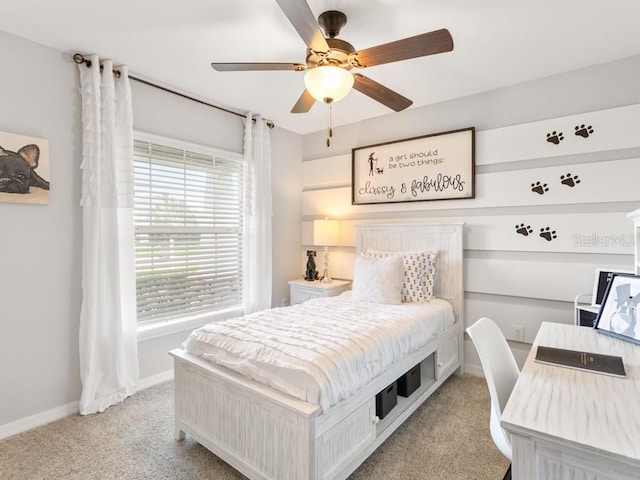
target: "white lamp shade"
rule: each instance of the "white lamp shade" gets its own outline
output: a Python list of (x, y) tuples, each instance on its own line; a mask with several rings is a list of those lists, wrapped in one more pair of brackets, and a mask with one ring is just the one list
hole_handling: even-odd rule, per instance
[(324, 220), (314, 220), (313, 225), (313, 244), (316, 246), (334, 246), (338, 245), (339, 233), (339, 226), (338, 221), (334, 220), (322, 219)]
[(348, 71), (340, 67), (328, 65), (324, 65), (310, 69), (306, 73), (304, 79), (306, 89), (316, 100), (328, 103), (336, 102), (342, 99), (351, 91), (354, 81), (353, 75)]

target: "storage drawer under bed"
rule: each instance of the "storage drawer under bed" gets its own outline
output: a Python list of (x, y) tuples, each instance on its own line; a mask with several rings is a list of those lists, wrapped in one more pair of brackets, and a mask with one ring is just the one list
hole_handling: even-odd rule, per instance
[(447, 340), (437, 349), (436, 378), (438, 378), (454, 364), (458, 362), (459, 358), (459, 341), (458, 336), (454, 335), (449, 339)]

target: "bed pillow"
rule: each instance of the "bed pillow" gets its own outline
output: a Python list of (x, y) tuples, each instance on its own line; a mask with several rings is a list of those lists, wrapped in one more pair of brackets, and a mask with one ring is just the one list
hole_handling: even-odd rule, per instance
[(351, 299), (354, 301), (385, 304), (401, 304), (401, 291), (404, 271), (403, 267), (402, 258), (398, 256), (375, 257), (360, 255), (355, 258)]
[(387, 252), (369, 248), (363, 255), (378, 258), (382, 258), (390, 256), (396, 256), (402, 258), (403, 266), (403, 282), (401, 292), (401, 298), (403, 303), (427, 303), (433, 296), (437, 252), (426, 251), (404, 252)]

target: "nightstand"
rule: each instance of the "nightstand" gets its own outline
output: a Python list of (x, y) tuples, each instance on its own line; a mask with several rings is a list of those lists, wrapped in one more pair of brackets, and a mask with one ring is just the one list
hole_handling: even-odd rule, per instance
[(336, 296), (351, 288), (351, 282), (343, 280), (336, 280), (326, 283), (319, 281), (308, 281), (300, 279), (298, 280), (292, 280), (288, 282), (290, 286), (290, 304), (293, 305), (301, 303), (312, 298), (329, 297)]

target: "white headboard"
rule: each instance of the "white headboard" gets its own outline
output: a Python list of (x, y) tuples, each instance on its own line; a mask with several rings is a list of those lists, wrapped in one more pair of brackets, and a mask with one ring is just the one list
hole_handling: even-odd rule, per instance
[(430, 223), (428, 224), (378, 224), (356, 225), (356, 253), (364, 252), (368, 247), (386, 251), (406, 251), (429, 250), (438, 252), (436, 268), (435, 287), (435, 295), (451, 302), (457, 322), (464, 322), (463, 311), (464, 292), (463, 287), (463, 223), (438, 224)]

